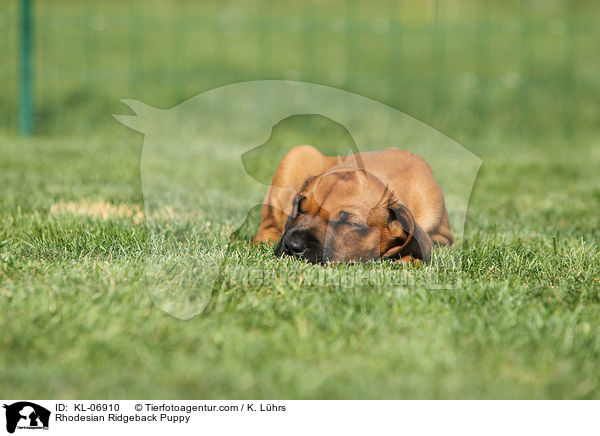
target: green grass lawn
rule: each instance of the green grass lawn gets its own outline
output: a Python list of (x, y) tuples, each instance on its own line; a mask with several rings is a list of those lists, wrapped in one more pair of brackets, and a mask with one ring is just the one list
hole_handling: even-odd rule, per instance
[[(600, 259), (598, 221), (600, 202), (597, 102), (600, 87), (593, 74), (598, 71), (598, 56), (584, 60), (574, 73), (579, 89), (574, 136), (566, 137), (562, 119), (565, 107), (553, 105), (558, 96), (550, 92), (566, 73), (554, 60), (553, 39), (533, 38), (532, 70), (543, 70), (546, 81), (529, 88), (528, 103), (533, 115), (522, 131), (518, 90), (491, 85), (487, 115), (480, 119), (477, 91), (446, 83), (442, 89), (446, 105), (430, 114), (431, 105), (420, 98), (430, 85), (406, 85), (399, 106), (456, 139), (484, 159), (470, 202), (462, 248), (436, 253), (432, 265), (420, 269), (379, 262), (362, 265), (313, 266), (292, 259), (276, 260), (269, 248), (252, 246), (249, 241), (259, 224), (255, 214), (234, 237), (226, 264), (306, 276), (325, 270), (342, 277), (366, 271), (375, 276), (403, 275), (417, 278), (415, 286), (307, 286), (300, 278), (283, 283), (275, 277), (249, 285), (225, 277), (215, 285), (203, 313), (184, 322), (156, 308), (146, 287), (148, 260), (158, 265), (188, 260), (201, 249), (215, 250), (246, 219), (248, 195), (263, 196), (266, 186), (227, 188), (233, 181), (226, 176), (204, 179), (203, 201), (210, 205), (203, 216), (176, 213), (146, 218), (164, 240), (154, 246), (145, 222), (140, 167), (143, 137), (108, 118), (111, 112), (126, 113), (117, 98), (136, 97), (152, 105), (175, 104), (217, 83), (204, 80), (198, 90), (190, 78), (175, 92), (161, 88), (154, 102), (151, 83), (138, 95), (123, 82), (115, 92), (108, 82), (73, 84), (71, 76), (50, 76), (55, 88), (41, 88), (40, 134), (33, 138), (20, 138), (8, 127), (0, 130), (0, 396), (9, 398), (600, 398)], [(334, 148), (346, 140), (337, 130), (317, 124), (289, 123), (276, 132), (282, 143), (322, 141)], [(222, 81), (258, 78), (259, 70), (250, 73), (244, 48), (231, 43), (222, 60), (204, 57), (209, 67), (231, 68), (232, 76)], [(461, 261), (460, 287), (432, 290), (417, 280), (425, 276), (445, 278), (444, 261)], [(384, 100), (390, 96), (387, 77), (384, 83), (356, 81), (353, 91)], [(110, 70), (110, 54), (123, 55), (109, 42), (93, 61)], [(271, 77), (278, 78), (287, 61), (280, 51), (270, 56)], [(465, 52), (462, 58), (446, 59), (449, 77), (473, 58)], [(329, 67), (342, 68), (334, 58), (321, 61), (313, 79), (319, 83)], [(448, 36), (446, 46), (457, 49), (465, 35)], [(253, 169), (265, 177), (272, 171), (272, 161)], [(236, 152), (223, 150), (224, 160), (240, 159)], [(365, 61), (360, 77), (369, 77), (371, 64)], [(501, 59), (490, 70), (503, 77)], [(497, 37), (506, 51), (515, 42)], [(561, 11), (541, 16), (551, 22)], [(582, 46), (594, 45), (592, 40), (582, 37)], [(366, 57), (371, 40), (362, 41)], [(158, 50), (173, 48), (169, 39)], [(55, 18), (65, 12), (56, 5)], [(76, 20), (75, 11), (64, 20)], [(277, 37), (268, 41), (277, 48)]]
[[(146, 290), (144, 273), (147, 230), (135, 211), (142, 208), (138, 167), (140, 147), (124, 148), (121, 144), (141, 142), (139, 135), (119, 134), (86, 138), (43, 138), (27, 141), (3, 134), (1, 141), (2, 224), (0, 230), (2, 316), (0, 320), (1, 341), (0, 390), (7, 397), (178, 397), (377, 398), (588, 398), (600, 396), (599, 259), (596, 206), (600, 197), (600, 187), (593, 175), (599, 156), (573, 155), (549, 144), (538, 152), (521, 151), (517, 144), (507, 159), (505, 151), (485, 160), (473, 193), (462, 254), (463, 284), (459, 289), (435, 290), (418, 287), (313, 287), (291, 283), (284, 287), (274, 279), (247, 289), (242, 284), (226, 283), (216, 289), (204, 313), (184, 322), (155, 308)], [(161, 225), (173, 235), (183, 232), (183, 243), (166, 244), (161, 255), (166, 262), (204, 242), (193, 236), (204, 226), (202, 222), (166, 219)], [(229, 261), (256, 264), (266, 269), (343, 268), (310, 266), (296, 260), (275, 261), (269, 250), (255, 248), (241, 235), (242, 255)], [(101, 200), (130, 208), (109, 209), (105, 218), (88, 205)], [(227, 232), (235, 219), (225, 216), (213, 223), (214, 233)], [(387, 262), (363, 267), (386, 271), (395, 268)], [(80, 211), (56, 206), (70, 202), (79, 205)]]

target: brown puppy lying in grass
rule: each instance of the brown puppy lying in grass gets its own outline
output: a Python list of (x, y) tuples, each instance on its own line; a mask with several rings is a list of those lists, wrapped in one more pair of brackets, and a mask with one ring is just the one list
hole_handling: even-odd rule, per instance
[(336, 156), (325, 156), (312, 146), (305, 145), (294, 148), (287, 153), (279, 164), (264, 202), (261, 220), (255, 242), (279, 241), (275, 251), (277, 257), (285, 254), (302, 258), (314, 263), (366, 261), (379, 258), (400, 260), (407, 262), (417, 259), (428, 263), (433, 243), (449, 247), (454, 239), (451, 231), (443, 194), (427, 162), (417, 155), (398, 149), (361, 153), (350, 156), (344, 161)]

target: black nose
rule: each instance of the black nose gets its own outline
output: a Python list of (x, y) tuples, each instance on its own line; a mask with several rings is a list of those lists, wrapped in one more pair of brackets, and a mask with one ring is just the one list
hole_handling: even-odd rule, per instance
[(307, 247), (305, 239), (300, 235), (290, 235), (285, 239), (284, 244), (284, 248), (286, 253), (291, 255), (295, 255), (299, 256), (299, 255), (303, 254)]

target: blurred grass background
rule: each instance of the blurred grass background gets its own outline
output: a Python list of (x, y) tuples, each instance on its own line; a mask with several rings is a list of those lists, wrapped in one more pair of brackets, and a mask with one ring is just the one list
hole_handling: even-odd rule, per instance
[[(580, 131), (598, 127), (599, 119), (600, 31), (597, 24), (600, 5), (593, 1), (530, 0), (492, 1), (395, 0), (370, 2), (346, 1), (303, 2), (260, 0), (241, 2), (168, 0), (80, 2), (58, 1), (34, 1), (35, 77), (35, 120), (37, 133), (50, 135), (63, 132), (81, 133), (115, 125), (109, 114), (122, 111), (119, 99), (133, 97), (157, 107), (171, 107), (205, 90), (235, 82), (262, 79), (285, 79), (307, 81), (342, 88), (386, 103), (432, 125), (462, 143), (495, 133), (571, 138)], [(5, 89), (0, 94), (0, 125), (9, 131), (16, 128), (18, 65), (18, 0), (6, 0), (0, 5), (1, 51), (6, 54), (0, 67), (0, 77)]]

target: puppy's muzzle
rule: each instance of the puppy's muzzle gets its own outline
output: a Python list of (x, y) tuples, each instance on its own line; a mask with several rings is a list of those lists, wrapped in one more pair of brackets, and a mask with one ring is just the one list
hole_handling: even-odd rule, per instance
[(284, 247), (283, 248), (285, 253), (289, 255), (301, 257), (305, 253), (307, 248), (307, 244), (305, 238), (297, 232), (292, 232), (292, 234), (286, 238), (283, 243)]
[(287, 255), (296, 257), (307, 260), (314, 263), (318, 263), (322, 261), (322, 248), (317, 238), (308, 231), (293, 229), (287, 232), (282, 236), (281, 240), (274, 253), (277, 256)]

